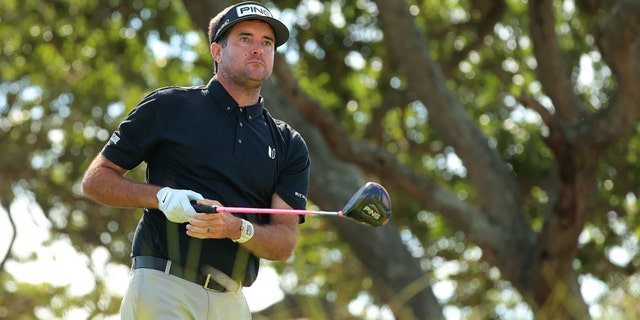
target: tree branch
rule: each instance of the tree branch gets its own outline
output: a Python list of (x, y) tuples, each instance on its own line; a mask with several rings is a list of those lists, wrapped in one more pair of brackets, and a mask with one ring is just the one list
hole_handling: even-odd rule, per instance
[(8, 219), (10, 223), (12, 236), (11, 237), (6, 253), (0, 262), (0, 272), (3, 272), (5, 270), (4, 267), (6, 263), (11, 257), (12, 256), (11, 252), (17, 236), (17, 230), (15, 222), (10, 212), (10, 209), (8, 205), (5, 205), (5, 201), (2, 201), (2, 203), (0, 203), (0, 207), (6, 208), (7, 214)]
[(451, 76), (454, 71), (457, 67), (470, 53), (483, 45), (486, 36), (493, 32), (495, 24), (501, 20), (506, 10), (506, 0), (487, 0), (477, 1), (471, 1), (472, 8), (480, 13), (480, 21), (471, 21), (462, 25), (462, 27), (476, 30), (476, 32), (470, 42), (464, 46), (461, 50), (455, 51), (451, 57), (442, 63), (444, 72), (447, 76)]
[(605, 22), (598, 33), (596, 42), (602, 53), (604, 59), (615, 75), (618, 85), (617, 89), (607, 108), (603, 108), (594, 118), (594, 122), (589, 132), (584, 135), (596, 148), (601, 149), (610, 146), (612, 141), (616, 141), (629, 135), (635, 127), (640, 115), (640, 108), (636, 107), (640, 98), (640, 46), (640, 2), (620, 0), (615, 3), (610, 16)]
[(481, 211), (461, 200), (450, 190), (431, 180), (422, 177), (413, 170), (400, 162), (395, 155), (365, 141), (358, 141), (350, 139), (345, 129), (339, 122), (328, 110), (309, 98), (298, 85), (289, 65), (285, 61), (283, 57), (279, 55), (275, 64), (274, 71), (277, 77), (279, 88), (302, 115), (320, 131), (335, 156), (343, 160), (356, 164), (365, 171), (374, 173), (386, 181), (390, 181), (400, 188), (409, 196), (417, 200), (424, 208), (441, 213), (450, 223), (464, 232), (470, 239), (483, 247), (487, 256), (491, 256), (492, 248), (501, 247), (503, 243), (496, 235), (501, 234), (499, 227), (491, 223)]
[(544, 88), (545, 93), (550, 97), (553, 102), (558, 116), (565, 122), (571, 122), (578, 121), (584, 118), (588, 112), (586, 107), (578, 98), (574, 93), (573, 84), (569, 77), (566, 64), (563, 60), (563, 55), (558, 43), (558, 41), (555, 31), (555, 15), (553, 5), (553, 0), (531, 0), (529, 3), (529, 23), (531, 30), (531, 37), (533, 44), (534, 52), (538, 66), (536, 69), (538, 79)]
[[(332, 147), (328, 145), (319, 128), (302, 116), (292, 104), (292, 98), (289, 94), (289, 88), (283, 84), (278, 76), (277, 88), (272, 81), (264, 85), (263, 95), (268, 102), (268, 109), (277, 117), (286, 121), (300, 132), (307, 143), (312, 161), (309, 198), (322, 208), (339, 208), (347, 202), (349, 196), (367, 180), (360, 168), (338, 160), (332, 153)], [(374, 277), (385, 280), (372, 288), (383, 298), (388, 288), (393, 288), (395, 292), (399, 292), (421, 277), (424, 272), (421, 268), (418, 260), (413, 257), (401, 240), (396, 226), (393, 220), (387, 226), (376, 228), (364, 227), (345, 219), (327, 219), (344, 241), (349, 244), (357, 258)], [(416, 294), (407, 304), (414, 316), (420, 319), (439, 319), (442, 313), (441, 308), (429, 287)], [(386, 251), (379, 248), (382, 242), (385, 248), (395, 248)], [(282, 67), (277, 61), (277, 68)]]

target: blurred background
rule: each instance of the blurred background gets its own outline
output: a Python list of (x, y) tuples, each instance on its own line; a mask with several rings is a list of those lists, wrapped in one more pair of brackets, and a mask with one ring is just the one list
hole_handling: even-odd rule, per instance
[[(285, 263), (263, 262), (258, 282), (245, 290), (255, 319), (630, 319), (640, 318), (639, 296), (638, 215), (640, 126), (640, 5), (637, 1), (493, 0), (284, 0), (264, 3), (292, 30), (289, 42), (278, 49), (273, 76), (263, 89), (267, 110), (301, 132), (311, 151), (312, 166), (309, 207), (338, 211), (365, 181), (380, 181), (392, 195), (393, 213), (390, 224), (373, 229), (343, 218), (307, 217), (294, 257)], [(144, 95), (159, 87), (202, 85), (211, 78), (213, 67), (205, 33), (210, 17), (235, 1), (121, 0), (3, 0), (0, 11), (0, 319), (115, 319), (127, 281), (131, 238), (141, 211), (104, 207), (84, 197), (79, 184), (85, 169), (126, 115)], [(127, 175), (144, 180), (143, 165)]]

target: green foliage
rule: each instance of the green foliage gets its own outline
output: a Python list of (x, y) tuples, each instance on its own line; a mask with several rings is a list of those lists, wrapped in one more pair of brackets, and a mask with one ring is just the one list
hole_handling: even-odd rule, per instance
[[(67, 237), (77, 250), (89, 256), (98, 248), (107, 248), (112, 261), (128, 265), (131, 235), (139, 215), (104, 207), (80, 197), (79, 181), (90, 160), (98, 153), (118, 123), (143, 96), (158, 86), (199, 84), (208, 80), (211, 74), (211, 63), (206, 54), (208, 47), (198, 48), (199, 34), (193, 33), (193, 28), (180, 3), (173, 1), (96, 1), (78, 0), (46, 2), (37, 1), (3, 2), (0, 6), (0, 25), (2, 82), (0, 86), (0, 143), (5, 155), (0, 162), (2, 205), (5, 209), (21, 194), (25, 194), (44, 211), (52, 226), (52, 239)], [(63, 289), (41, 286), (24, 287), (20, 284), (13, 290), (3, 293), (13, 281), (8, 275), (2, 290), (3, 311), (29, 318), (62, 318), (74, 304), (88, 314), (115, 314), (122, 298), (106, 291), (100, 281), (94, 292), (85, 297), (70, 297)], [(158, 43), (168, 47), (168, 42), (181, 45), (181, 51), (163, 54)], [(131, 175), (140, 178), (144, 172), (135, 170)], [(149, 47), (152, 38), (157, 46)]]
[[(98, 153), (118, 123), (145, 94), (160, 86), (204, 84), (211, 76), (211, 59), (201, 33), (197, 33), (179, 1), (123, 0), (9, 1), (0, 2), (0, 143), (4, 156), (0, 158), (0, 205), (6, 210), (19, 196), (40, 207), (51, 224), (52, 240), (68, 239), (77, 250), (88, 257), (105, 247), (112, 262), (128, 265), (130, 241), (139, 213), (100, 206), (81, 197), (79, 181), (90, 160)], [(460, 198), (473, 203), (475, 192), (466, 180), (465, 166), (450, 166), (457, 155), (431, 127), (426, 102), (413, 100), (407, 92), (407, 83), (389, 53), (385, 37), (402, 36), (384, 34), (375, 5), (369, 1), (277, 1), (277, 5), (297, 13), (287, 56), (302, 89), (334, 114), (354, 138), (374, 142), (419, 173), (445, 184)], [(541, 230), (550, 195), (544, 191), (555, 161), (543, 141), (547, 129), (536, 114), (523, 108), (516, 100), (523, 92), (543, 101), (545, 97), (536, 78), (536, 64), (528, 35), (527, 1), (509, 0), (504, 15), (483, 37), (479, 37), (480, 5), (493, 1), (424, 1), (407, 1), (429, 44), (430, 53), (448, 79), (448, 84), (517, 178), (528, 222), (534, 230)], [(599, 169), (598, 205), (581, 239), (579, 255), (575, 263), (577, 272), (593, 276), (629, 295), (617, 300), (614, 294), (602, 298), (605, 314), (617, 315), (623, 312), (613, 307), (617, 301), (630, 311), (639, 292), (636, 278), (625, 277), (640, 265), (636, 240), (640, 234), (640, 218), (637, 213), (640, 131), (613, 147)], [(394, 222), (401, 227), (401, 237), (433, 283), (452, 284), (452, 293), (441, 301), (471, 318), (501, 318), (500, 311), (522, 308), (522, 299), (500, 276), (499, 271), (481, 260), (483, 253), (435, 213), (425, 211), (410, 197), (390, 188), (394, 196)], [(286, 293), (326, 301), (342, 307), (363, 294), (371, 297), (370, 306), (383, 301), (375, 293), (373, 279), (323, 219), (311, 218), (303, 226), (299, 246), (291, 263), (273, 265), (281, 272)], [(49, 284), (23, 284), (4, 271), (0, 276), (0, 318), (60, 318), (74, 306), (95, 317), (116, 313), (121, 298), (108, 291), (100, 278), (87, 297), (75, 297)], [(594, 49), (594, 38), (588, 33), (604, 13), (583, 3), (567, 9), (568, 1), (556, 1), (558, 37), (573, 78), (577, 80), (586, 56), (592, 59), (593, 81), (576, 85), (576, 90), (589, 108), (596, 111), (611, 99), (615, 84), (611, 72)], [(619, 246), (633, 253), (627, 265), (615, 265), (606, 253)], [(138, 169), (129, 174), (140, 180), (144, 173)]]
[[(527, 94), (544, 101), (545, 97), (536, 78), (536, 65), (531, 41), (528, 37), (527, 1), (508, 0), (506, 12), (486, 36), (478, 39), (479, 6), (492, 3), (488, 1), (408, 1), (417, 23), (422, 26), (429, 43), (432, 57), (439, 62), (449, 80), (448, 84), (466, 106), (469, 113), (506, 161), (517, 178), (523, 195), (528, 222), (535, 231), (541, 229), (551, 196), (544, 191), (555, 168), (552, 154), (543, 141), (547, 130), (537, 114), (523, 108), (517, 100), (520, 95)], [(300, 58), (292, 62), (306, 92), (329, 108), (354, 137), (368, 139), (396, 154), (398, 158), (418, 172), (444, 182), (463, 198), (472, 200), (474, 192), (464, 180), (464, 170), (455, 172), (441, 164), (456, 152), (448, 149), (428, 124), (429, 114), (421, 103), (407, 99), (402, 76), (389, 58), (383, 37), (403, 35), (365, 36), (379, 33), (377, 13), (365, 0), (349, 6), (345, 1), (322, 1), (318, 11), (305, 11), (296, 38), (300, 48)], [(633, 253), (638, 252), (634, 240), (640, 232), (630, 226), (637, 225), (637, 193), (632, 185), (638, 182), (636, 142), (633, 138), (612, 149), (601, 171), (600, 203), (604, 204), (594, 213), (592, 229), (604, 236), (587, 239), (577, 263), (579, 272), (594, 273), (601, 280), (616, 269), (601, 252), (619, 245)], [(594, 37), (589, 33), (598, 22), (600, 12), (572, 6), (568, 2), (556, 1), (556, 6), (559, 43), (577, 91), (591, 109), (598, 110), (608, 101), (615, 86), (610, 72), (594, 48)], [(467, 285), (458, 287), (453, 298), (462, 306), (486, 303), (486, 290), (505, 290), (498, 276), (486, 276), (493, 271), (485, 264), (465, 264), (460, 252), (432, 246), (425, 247), (424, 261), (445, 258), (453, 263), (473, 266), (463, 268), (450, 278)], [(408, 227), (423, 245), (452, 237), (452, 230), (440, 223), (437, 217), (430, 217), (427, 229), (419, 217), (427, 215), (400, 194), (393, 204), (399, 204), (393, 220)], [(589, 84), (578, 82), (579, 73), (584, 70), (584, 57), (592, 58), (593, 78)], [(608, 227), (614, 222), (624, 226), (616, 233)], [(352, 52), (361, 60), (354, 68)], [(460, 55), (467, 47), (472, 47), (465, 57)], [(343, 9), (336, 15), (336, 3)], [(637, 254), (631, 262), (637, 268)], [(505, 301), (488, 299), (497, 305)], [(517, 308), (520, 297), (510, 307)], [(495, 309), (486, 305), (482, 312)], [(477, 315), (477, 310), (468, 312), (470, 316)], [(598, 246), (589, 246), (597, 239)]]

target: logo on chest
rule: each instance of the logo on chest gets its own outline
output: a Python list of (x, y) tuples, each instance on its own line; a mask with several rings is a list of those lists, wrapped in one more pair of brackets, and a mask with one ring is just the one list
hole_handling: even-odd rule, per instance
[(268, 146), (268, 150), (267, 151), (268, 153), (268, 157), (271, 159), (275, 159), (276, 157), (276, 149), (271, 147), (272, 146)]

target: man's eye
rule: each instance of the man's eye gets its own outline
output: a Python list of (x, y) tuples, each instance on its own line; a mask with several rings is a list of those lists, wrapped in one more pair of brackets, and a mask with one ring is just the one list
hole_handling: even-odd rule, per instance
[(265, 47), (271, 47), (273, 46), (273, 42), (269, 41), (264, 41), (263, 44)]

